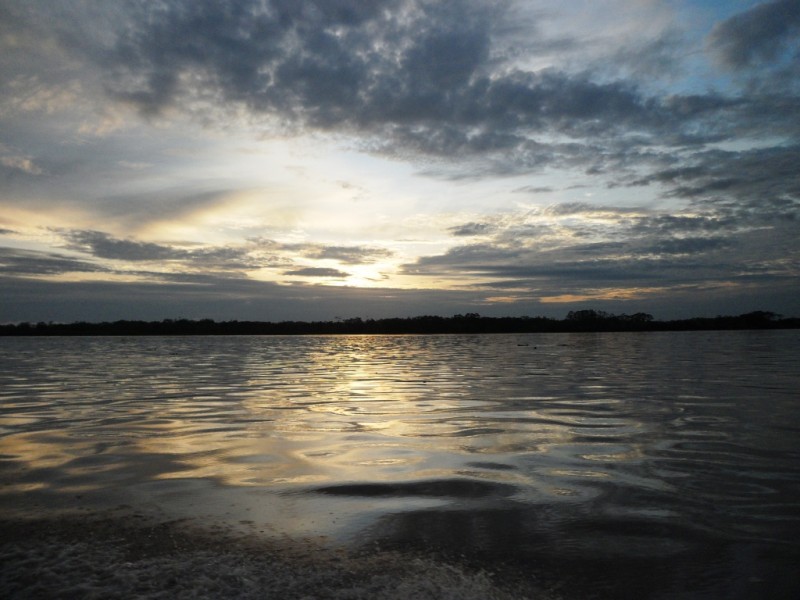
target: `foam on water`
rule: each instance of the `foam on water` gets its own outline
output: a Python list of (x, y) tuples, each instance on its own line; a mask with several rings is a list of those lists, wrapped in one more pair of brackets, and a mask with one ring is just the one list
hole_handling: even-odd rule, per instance
[(128, 598), (149, 599), (172, 598), (308, 599), (315, 598), (350, 599), (403, 599), (503, 600), (515, 598), (556, 598), (554, 593), (534, 588), (528, 581), (498, 581), (498, 575), (431, 557), (376, 550), (367, 554), (354, 554), (323, 546), (311, 540), (283, 539), (277, 540), (243, 535), (221, 525), (201, 527), (189, 520), (162, 522), (127, 510), (35, 520), (0, 521), (0, 596), (4, 598)]

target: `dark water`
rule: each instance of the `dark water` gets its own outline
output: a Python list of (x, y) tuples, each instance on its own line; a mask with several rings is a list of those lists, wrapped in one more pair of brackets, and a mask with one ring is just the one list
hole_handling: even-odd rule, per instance
[(351, 546), (427, 551), (558, 582), (566, 595), (583, 597), (706, 598), (800, 598), (800, 331), (438, 336), (107, 338), (0, 338), (0, 504), (5, 512), (37, 512), (76, 502), (98, 507), (124, 502), (174, 515), (229, 522), (269, 535), (308, 537)]

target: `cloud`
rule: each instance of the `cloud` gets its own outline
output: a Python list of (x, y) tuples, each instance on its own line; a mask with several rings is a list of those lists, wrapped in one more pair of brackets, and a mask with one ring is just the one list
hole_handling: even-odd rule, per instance
[[(356, 2), (306, 2), (299, 8), (285, 1), (224, 3), (202, 2), (143, 5), (127, 17), (128, 26), (109, 43), (82, 44), (71, 51), (83, 53), (99, 70), (104, 87), (111, 98), (137, 107), (146, 116), (155, 117), (170, 109), (203, 110), (206, 116), (223, 114), (211, 108), (236, 105), (277, 125), (349, 132), (362, 136), (366, 147), (397, 156), (416, 154), (444, 157), (505, 156), (494, 168), (526, 170), (583, 156), (592, 150), (578, 145), (542, 143), (541, 136), (559, 134), (575, 139), (598, 138), (633, 129), (647, 135), (699, 130), (691, 115), (659, 97), (648, 97), (633, 81), (595, 81), (587, 72), (569, 72), (553, 68), (527, 72), (502, 59), (500, 38), (511, 3), (448, 1), (432, 3), (418, 1)], [(713, 96), (709, 101), (696, 96), (709, 118), (726, 107)], [(670, 42), (665, 37), (660, 44), (662, 55)]]
[(590, 213), (612, 213), (617, 214), (642, 212), (642, 209), (638, 207), (615, 207), (605, 206), (583, 202), (565, 202), (546, 207), (542, 212), (547, 215), (560, 216), (578, 215)]
[(484, 235), (494, 231), (495, 227), (489, 223), (472, 222), (449, 228), (449, 231), (455, 236), (460, 237), (464, 237)]
[(383, 248), (364, 246), (314, 246), (307, 247), (302, 250), (304, 256), (316, 259), (329, 259), (336, 260), (345, 264), (370, 264), (382, 259), (388, 258), (393, 256), (393, 252)]
[(307, 267), (288, 271), (285, 271), (284, 274), (287, 275), (309, 277), (334, 278), (344, 278), (349, 276), (350, 274), (333, 268), (313, 267)]
[(35, 164), (31, 158), (20, 156), (4, 156), (0, 158), (0, 164), (10, 169), (18, 170), (31, 175), (41, 175), (43, 172), (41, 168)]
[(86, 252), (100, 258), (129, 261), (157, 261), (184, 260), (191, 256), (189, 252), (158, 244), (117, 239), (105, 233), (97, 231), (75, 231), (67, 233), (66, 237), (70, 243), (70, 249)]
[(490, 243), (475, 243), (453, 247), (444, 254), (420, 257), (412, 264), (403, 265), (408, 273), (418, 275), (440, 275), (448, 271), (459, 271), (471, 273), (491, 271), (497, 265), (512, 264), (520, 259), (524, 252), (524, 248), (510, 248)]
[[(457, 281), (476, 303), (485, 289), (516, 289), (522, 295), (596, 294), (606, 285), (661, 288), (777, 281), (797, 273), (800, 213), (800, 119), (800, 52), (797, 46), (800, 15), (796, 2), (766, 1), (701, 32), (673, 17), (684, 8), (680, 3), (580, 1), (563, 10), (546, 1), (484, 0), (247, 0), (236, 2), (166, 0), (156, 3), (0, 2), (0, 181), (6, 225), (30, 232), (23, 222), (35, 213), (50, 239), (58, 234), (64, 254), (5, 251), (7, 274), (49, 275), (96, 269), (200, 288), (241, 289), (249, 301), (258, 296), (244, 282), (247, 274), (319, 278), (343, 279), (349, 266), (391, 262), (404, 250), (403, 283)], [(264, 151), (264, 169), (230, 150), (252, 133), (251, 161), (262, 136), (278, 147), (295, 133), (314, 142), (300, 186), (284, 162)], [(344, 228), (336, 217), (320, 224), (354, 188), (373, 204)], [(411, 164), (413, 173), (400, 184), (389, 179), (405, 168), (362, 153)], [(425, 219), (426, 233), (408, 233), (409, 225)], [(341, 241), (358, 228), (358, 242)], [(333, 144), (342, 154), (322, 157)], [(302, 164), (305, 147), (290, 161)], [(390, 228), (397, 239), (380, 239)]]
[[(0, 284), (4, 291), (3, 318), (6, 322), (52, 320), (67, 322), (84, 320), (93, 322), (126, 319), (160, 320), (166, 318), (201, 318), (274, 321), (293, 320), (332, 320), (334, 316), (372, 318), (415, 316), (425, 314), (453, 315), (471, 308), (483, 314), (507, 315), (508, 306), (496, 307), (486, 300), (487, 294), (480, 291), (377, 289), (344, 287), (328, 287), (311, 284), (279, 285), (275, 283), (232, 278), (206, 278), (198, 281), (160, 282), (55, 282), (38, 279), (13, 279), (0, 276)], [(534, 308), (529, 302), (518, 309), (525, 315)], [(551, 313), (562, 317), (565, 311), (559, 308)]]
[(681, 238), (671, 238), (658, 241), (647, 249), (656, 254), (665, 254), (669, 255), (684, 254), (696, 254), (728, 247), (732, 243), (728, 239), (720, 237), (685, 237)]
[[(93, 230), (73, 230), (60, 232), (69, 250), (84, 253), (100, 259), (114, 260), (123, 263), (150, 263), (156, 270), (151, 275), (174, 280), (181, 275), (196, 277), (197, 273), (217, 271), (244, 271), (265, 268), (285, 268), (294, 264), (294, 259), (298, 256), (321, 260), (333, 260), (350, 265), (369, 264), (395, 255), (392, 251), (383, 248), (368, 246), (327, 246), (320, 244), (285, 244), (262, 238), (254, 238), (238, 244), (226, 245), (175, 244), (137, 241), (133, 239), (121, 239), (104, 232)], [(349, 273), (329, 267), (309, 267), (284, 271), (288, 275), (312, 277), (348, 277)]]
[(709, 213), (704, 215), (659, 214), (638, 219), (631, 227), (631, 232), (636, 235), (657, 237), (677, 235), (695, 235), (699, 233), (709, 233), (730, 232), (735, 230), (740, 222), (731, 216)]
[(785, 50), (793, 50), (797, 52), (800, 39), (800, 5), (794, 0), (775, 0), (762, 3), (747, 11), (738, 14), (716, 25), (711, 32), (708, 39), (709, 47), (724, 64), (735, 69), (750, 67), (773, 61)]
[(758, 264), (745, 262), (738, 253), (720, 254), (732, 244), (731, 240), (696, 238), (692, 239), (675, 238), (647, 246), (623, 243), (593, 244), (546, 252), (516, 251), (503, 251), (487, 246), (456, 249), (443, 255), (427, 257), (408, 267), (416, 275), (463, 277), (473, 286), (484, 289), (525, 291), (529, 294), (540, 295), (549, 290), (578, 294), (600, 289), (647, 288), (665, 289), (688, 285), (707, 285), (723, 283), (760, 281), (764, 283), (778, 281), (791, 282), (793, 274), (785, 269), (767, 269)]
[(546, 193), (550, 193), (554, 191), (553, 187), (545, 186), (524, 186), (513, 190), (514, 192), (523, 193), (539, 194)]
[(99, 214), (126, 224), (130, 228), (142, 228), (149, 224), (187, 220), (196, 215), (226, 206), (247, 190), (232, 188), (210, 188), (203, 182), (187, 184), (166, 189), (162, 188), (152, 191), (118, 193), (103, 195), (95, 201), (94, 208)]
[(800, 173), (797, 168), (797, 159), (800, 154), (800, 145), (789, 145), (733, 152), (713, 151), (696, 154), (693, 163), (680, 168), (657, 172), (645, 181), (669, 183), (670, 187), (664, 192), (667, 196), (691, 200), (696, 206), (729, 214), (733, 213), (750, 220), (756, 219), (760, 221), (793, 220), (800, 218)]
[[(727, 202), (728, 194), (748, 195), (748, 190), (727, 185), (714, 187), (683, 214), (633, 207), (614, 207), (581, 203), (566, 203), (494, 221), (494, 230), (481, 242), (455, 246), (443, 253), (425, 256), (403, 266), (406, 273), (419, 277), (456, 279), (464, 285), (485, 289), (510, 290), (535, 295), (554, 290), (575, 295), (600, 293), (605, 289), (613, 289), (618, 296), (623, 288), (668, 290), (694, 286), (728, 285), (740, 288), (755, 284), (789, 286), (797, 276), (800, 263), (800, 241), (796, 234), (796, 207), (789, 201), (770, 203), (767, 198), (733, 200)], [(665, 179), (682, 178), (704, 181), (708, 174), (705, 167), (662, 175)], [(746, 179), (751, 168), (755, 172), (763, 157), (756, 151), (755, 156), (734, 154), (743, 165), (742, 176)]]
[(56, 253), (31, 251), (14, 248), (0, 247), (0, 276), (28, 277), (60, 275), (67, 273), (89, 273), (108, 272), (108, 269), (100, 265), (65, 255)]
[(180, 272), (194, 276), (195, 272), (228, 271), (241, 271), (269, 267), (285, 267), (293, 263), (281, 245), (269, 240), (258, 239), (235, 245), (164, 244), (117, 238), (104, 232), (89, 230), (75, 230), (62, 232), (67, 248), (73, 251), (85, 253), (98, 258), (130, 263), (144, 262), (157, 264), (161, 269), (169, 267), (169, 274), (156, 269), (153, 276), (176, 278)]
[[(779, 99), (784, 107), (779, 113), (775, 98), (726, 95), (716, 91), (689, 94), (649, 92), (646, 76), (685, 50), (685, 40), (673, 29), (663, 27), (645, 47), (627, 37), (619, 42), (603, 38), (613, 51), (600, 53), (607, 63), (623, 66), (622, 55), (633, 56), (616, 74), (588, 67), (594, 46), (585, 48), (576, 34), (548, 38), (543, 29), (551, 12), (509, 1), (447, 0), (436, 2), (413, 0), (310, 2), (298, 3), (281, 0), (227, 3), (206, 1), (147, 3), (125, 8), (94, 9), (110, 27), (99, 36), (78, 25), (82, 9), (49, 32), (49, 36), (89, 71), (111, 101), (133, 107), (152, 120), (178, 111), (218, 125), (240, 117), (278, 130), (344, 133), (354, 136), (359, 148), (413, 162), (443, 161), (425, 172), (446, 177), (503, 175), (580, 166), (590, 173), (612, 173), (649, 165), (668, 149), (677, 156), (683, 147), (730, 139), (745, 126), (755, 135), (793, 121), (794, 95)], [(746, 37), (740, 24), (753, 17), (763, 30), (748, 47), (767, 45), (775, 15), (784, 14), (780, 40), (788, 37), (797, 18), (793, 2), (772, 2), (719, 24), (713, 36), (739, 46)], [(567, 46), (580, 68), (568, 64), (526, 69), (519, 58), (554, 57)], [(7, 9), (33, 32), (45, 27), (30, 9)], [(644, 8), (637, 18), (645, 23), (656, 20)], [(541, 33), (532, 42), (530, 31)]]

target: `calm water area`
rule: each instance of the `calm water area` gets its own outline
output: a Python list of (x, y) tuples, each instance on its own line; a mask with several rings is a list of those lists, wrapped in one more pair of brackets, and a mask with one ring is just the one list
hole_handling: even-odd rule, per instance
[(8, 515), (54, 511), (78, 504), (99, 508), (123, 504), (176, 517), (225, 522), (264, 535), (324, 540), (326, 544), (435, 553), (560, 582), (565, 596), (621, 598), (800, 598), (800, 331), (743, 331), (724, 332), (397, 336), (0, 338), (0, 509)]

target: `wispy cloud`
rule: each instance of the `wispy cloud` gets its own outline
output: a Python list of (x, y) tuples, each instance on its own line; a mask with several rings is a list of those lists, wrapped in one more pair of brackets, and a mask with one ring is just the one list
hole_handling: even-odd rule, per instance
[(29, 277), (34, 276), (57, 275), (68, 273), (84, 273), (105, 272), (109, 270), (104, 266), (65, 255), (56, 253), (31, 251), (5, 247), (0, 247), (0, 264), (2, 268), (2, 277)]
[(35, 175), (39, 175), (43, 173), (42, 169), (35, 164), (31, 158), (22, 156), (2, 156), (0, 159), (0, 164), (9, 169), (21, 171), (28, 174)]
[(305, 257), (317, 259), (326, 259), (335, 260), (344, 264), (370, 264), (382, 259), (393, 256), (394, 253), (390, 250), (383, 248), (363, 246), (325, 246), (320, 245), (316, 246), (305, 247), (302, 251)]
[(286, 275), (298, 276), (305, 277), (337, 278), (344, 278), (348, 276), (348, 273), (333, 268), (311, 267), (302, 268), (283, 272)]

